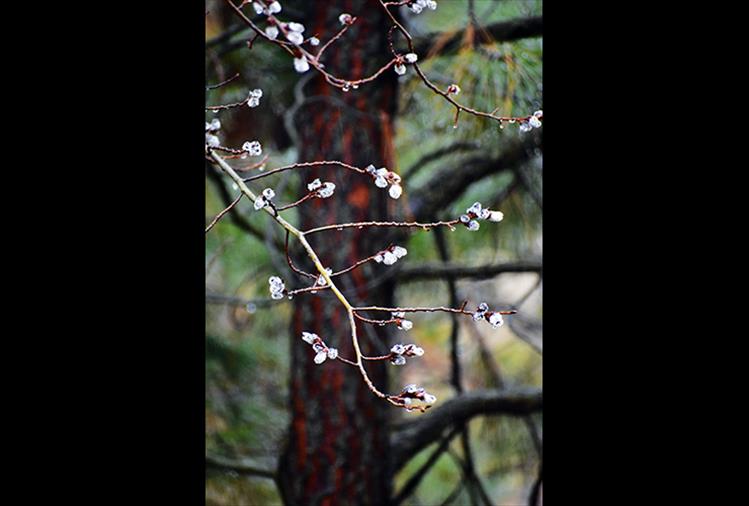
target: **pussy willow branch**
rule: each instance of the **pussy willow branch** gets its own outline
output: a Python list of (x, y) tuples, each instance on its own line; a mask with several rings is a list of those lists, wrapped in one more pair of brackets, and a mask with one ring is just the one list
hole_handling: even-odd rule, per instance
[[(388, 68), (394, 64), (396, 60), (394, 59), (378, 70), (372, 75), (368, 77), (356, 80), (343, 79), (335, 76), (324, 70), (324, 66), (319, 61), (322, 50), (327, 48), (332, 40), (327, 43), (320, 50), (317, 55), (311, 53), (302, 47), (294, 45), (278, 39), (272, 39), (241, 11), (240, 7), (234, 4), (232, 0), (225, 0), (228, 5), (232, 8), (243, 21), (255, 31), (257, 35), (278, 46), (283, 48), (294, 57), (303, 56), (312, 67), (323, 76), (328, 83), (334, 86), (342, 89), (373, 81)], [(283, 36), (287, 35), (288, 31), (285, 27), (283, 22), (279, 21), (273, 14), (266, 16), (270, 22), (277, 27)], [(340, 32), (332, 39), (335, 40), (343, 33)], [(259, 2), (264, 8), (266, 4)], [(354, 17), (351, 22), (352, 23), (357, 19)]]
[(305, 231), (304, 234), (309, 234), (321, 232), (329, 230), (340, 230), (346, 228), (386, 227), (405, 228), (421, 228), (425, 230), (439, 226), (446, 226), (454, 230), (454, 225), (461, 223), (457, 218), (456, 220), (432, 222), (433, 223), (405, 222), (384, 222), (372, 221), (335, 224), (318, 227)]
[(224, 110), (241, 107), (247, 104), (249, 100), (249, 96), (242, 101), (228, 104), (210, 106), (206, 106), (204, 110), (217, 111)]
[[(418, 409), (423, 412), (431, 406), (408, 407), (398, 396), (385, 394), (374, 386), (363, 365), (364, 357), (361, 351), (357, 334), (356, 319), (368, 322), (375, 322), (356, 314), (360, 311), (419, 312), (435, 312), (439, 311), (469, 315), (474, 314), (465, 310), (467, 301), (462, 304), (460, 308), (434, 307), (388, 308), (376, 306), (353, 307), (332, 280), (333, 275), (326, 270), (316, 253), (305, 238), (310, 232), (302, 232), (281, 217), (275, 205), (271, 202), (261, 208), (286, 230), (286, 255), (289, 266), (298, 274), (315, 278), (314, 286), (299, 289), (288, 293), (288, 295), (330, 289), (339, 300), (346, 310), (350, 325), (352, 342), (355, 353), (355, 360), (349, 360), (340, 356), (336, 357), (343, 362), (358, 368), (363, 379), (370, 390), (378, 397), (386, 400), (395, 406), (410, 409)], [(300, 242), (317, 269), (319, 276), (299, 270), (293, 265), (288, 252), (288, 239), (291, 234)], [(242, 193), (254, 203), (258, 197), (246, 186), (245, 182), (229, 164), (211, 148), (208, 148), (208, 154), (235, 183)], [(444, 225), (452, 228), (460, 220), (455, 220), (448, 222), (438, 222), (429, 224), (389, 222), (364, 222), (370, 226), (416, 226), (427, 229), (434, 226)], [(311, 231), (320, 231), (329, 229), (356, 226), (363, 228), (363, 224), (344, 224), (318, 228)], [(372, 258), (371, 256), (338, 273), (346, 272)], [(353, 168), (357, 171), (366, 173), (366, 171), (339, 162), (335, 164)], [(379, 324), (397, 322), (397, 318), (383, 321), (375, 321)], [(514, 314), (516, 310), (500, 310), (500, 314)], [(318, 286), (317, 279), (323, 278), (326, 284)], [(317, 162), (294, 164), (300, 166), (309, 166)], [(284, 169), (294, 168), (290, 166)]]
[(301, 162), (288, 165), (269, 170), (259, 174), (243, 179), (244, 182), (250, 182), (285, 171), (300, 168), (327, 166), (339, 166), (345, 169), (360, 173), (365, 175), (366, 170), (338, 161), (316, 161), (314, 162)]
[[(388, 307), (370, 306), (356, 307), (352, 308), (354, 312), (367, 311), (400, 312), (444, 312), (468, 315), (472, 316), (474, 313), (464, 309), (467, 304), (466, 300), (460, 308), (454, 308), (441, 306), (437, 307)], [(495, 311), (503, 315), (512, 315), (517, 313), (517, 310), (513, 309), (509, 309), (505, 310)]]
[[(389, 68), (400, 61), (400, 56), (396, 56), (381, 67), (368, 77), (357, 79), (344, 79), (333, 75), (325, 70), (319, 59), (332, 42), (339, 39), (350, 25), (356, 21), (356, 16), (314, 55), (301, 46), (296, 46), (285, 41), (271, 38), (259, 27), (243, 13), (240, 7), (245, 6), (244, 2), (239, 6), (235, 5), (232, 0), (225, 0), (241, 19), (256, 32), (257, 36), (262, 37), (271, 43), (283, 48), (290, 54), (295, 57), (303, 56), (312, 68), (319, 72), (329, 84), (347, 91), (351, 87), (355, 87), (375, 80)], [(493, 112), (489, 113), (480, 111), (460, 104), (446, 91), (440, 89), (430, 81), (420, 68), (417, 63), (413, 63), (416, 73), (428, 88), (448, 101), (456, 108), (455, 121), (456, 125), (461, 112), (502, 122), (527, 121), (532, 115), (520, 116), (498, 116)], [(405, 4), (402, 2), (386, 2), (380, 0), (380, 4), (397, 29), (404, 35), (410, 52), (415, 53), (412, 36), (393, 15), (388, 8)], [(283, 23), (270, 13), (267, 20), (277, 27), (285, 37), (288, 31)], [(220, 110), (244, 105), (245, 101), (239, 103), (222, 106), (212, 106), (205, 108), (211, 110)], [(258, 2), (265, 8), (264, 2)]]
[[(306, 240), (305, 233), (299, 230), (284, 219), (273, 209), (265, 205), (262, 209), (301, 243), (317, 270), (326, 282), (326, 286), (334, 293), (346, 310), (351, 328), (351, 337), (355, 355), (355, 361), (341, 360), (358, 368), (363, 379), (370, 390), (378, 397), (386, 400), (395, 406), (402, 407), (404, 406), (397, 402), (389, 395), (382, 392), (375, 387), (368, 375), (363, 365), (362, 353), (360, 347), (357, 334), (356, 321), (353, 307), (335, 284), (314, 250)], [(240, 176), (235, 172), (233, 168), (210, 148), (209, 153), (219, 166), (238, 186), (241, 191), (254, 203), (257, 197), (246, 185)]]
[[(452, 98), (448, 92), (440, 89), (428, 79), (417, 63), (413, 62), (413, 66), (417, 74), (427, 87), (437, 94), (441, 96), (456, 108), (455, 122), (457, 126), (459, 112), (465, 112), (480, 117), (488, 118), (500, 122), (521, 121), (530, 119), (531, 115), (519, 117), (505, 116), (497, 116), (496, 114), (479, 111), (469, 107), (462, 105)], [(387, 2), (380, 1), (380, 3), (390, 19), (405, 38), (410, 52), (415, 53), (416, 51), (413, 44), (413, 39), (411, 35), (393, 15), (389, 10)]]

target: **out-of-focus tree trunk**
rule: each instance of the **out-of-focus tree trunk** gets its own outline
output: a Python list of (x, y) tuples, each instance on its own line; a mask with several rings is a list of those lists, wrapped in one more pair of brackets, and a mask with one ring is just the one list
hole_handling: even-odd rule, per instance
[[(329, 292), (296, 298), (291, 340), (291, 372), (290, 395), (292, 419), (288, 443), (281, 461), (279, 481), (285, 503), (296, 505), (349, 505), (386, 504), (391, 493), (392, 471), (389, 458), (387, 421), (394, 407), (370, 393), (355, 367), (336, 361), (327, 361), (321, 365), (314, 365), (312, 349), (300, 339), (302, 331), (316, 332), (345, 358), (354, 358), (347, 316), (342, 306)], [(317, 75), (303, 88), (307, 100), (294, 117), (300, 143), (300, 161), (338, 160), (361, 167), (369, 165), (392, 167), (392, 133), (396, 99), (396, 74), (391, 70), (378, 80), (346, 92), (331, 86)], [(338, 17), (344, 11), (360, 18), (343, 37), (327, 50), (323, 59), (327, 70), (337, 76), (354, 79), (368, 76), (389, 60), (387, 33), (390, 26), (377, 0), (332, 0), (307, 2), (306, 36), (317, 34), (324, 44), (341, 26)], [(316, 199), (301, 206), (301, 229), (332, 223), (386, 218), (395, 201), (387, 197), (387, 191), (376, 187), (371, 178), (332, 167), (304, 172), (303, 185), (317, 177), (336, 184), (335, 196), (328, 199)], [(337, 271), (389, 245), (383, 231), (351, 229), (313, 235), (309, 239), (325, 264)], [(385, 267), (373, 262), (335, 280), (354, 304), (391, 304), (393, 286), (373, 283)], [(370, 325), (358, 327), (363, 354), (383, 354), (387, 348), (386, 329)], [(371, 362), (365, 364), (375, 385), (387, 393), (387, 363)], [(302, 267), (309, 272), (314, 269), (299, 256)]]

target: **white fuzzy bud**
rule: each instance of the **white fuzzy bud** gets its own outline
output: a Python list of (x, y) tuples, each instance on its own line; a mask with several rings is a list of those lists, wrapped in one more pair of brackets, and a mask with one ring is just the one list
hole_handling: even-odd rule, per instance
[(318, 46), (320, 44), (320, 40), (316, 37), (311, 37), (309, 40), (310, 45), (314, 46)]
[(418, 55), (417, 55), (414, 53), (409, 53), (405, 55), (404, 58), (408, 63), (415, 63), (418, 59)]
[(335, 184), (330, 182), (326, 182), (323, 186), (318, 192), (319, 196), (322, 198), (327, 198), (331, 197), (334, 193), (334, 191), (336, 186)]
[(490, 211), (489, 220), (489, 221), (496, 222), (500, 222), (503, 220), (504, 216), (502, 212), (500, 211)]
[(305, 27), (302, 24), (294, 22), (288, 22), (287, 27), (290, 31), (294, 32), (301, 33), (305, 31)]
[(316, 190), (322, 186), (322, 184), (319, 178), (317, 178), (312, 182), (307, 185), (308, 191), (312, 191)]
[(268, 9), (271, 14), (275, 14), (281, 12), (282, 8), (281, 4), (277, 1), (273, 1), (268, 7)]
[(290, 42), (296, 45), (299, 45), (303, 43), (304, 38), (302, 34), (298, 32), (293, 31), (289, 31), (288, 33), (287, 31), (286, 37)]
[(320, 351), (315, 355), (314, 360), (315, 364), (320, 364), (324, 362), (328, 357), (328, 353), (327, 352), (323, 350), (324, 351)]
[(294, 58), (294, 67), (297, 72), (302, 73), (308, 71), (310, 67), (308, 62), (304, 56), (303, 56), (299, 58)]
[(267, 26), (265, 30), (265, 34), (272, 40), (276, 40), (279, 34), (279, 29), (275, 26)]
[(242, 144), (242, 150), (248, 153), (253, 156), (259, 156), (262, 152), (262, 148), (261, 144), (257, 141), (248, 141)]
[(315, 339), (319, 337), (317, 334), (313, 333), (306, 332), (302, 332), (302, 339), (306, 342), (311, 345), (315, 340)]
[(466, 213), (470, 214), (474, 214), (476, 216), (481, 216), (482, 212), (482, 206), (480, 202), (475, 202), (473, 205), (466, 210)]
[(271, 200), (275, 197), (275, 193), (273, 189), (269, 188), (265, 188), (262, 193), (263, 197), (267, 200)]
[(394, 67), (394, 71), (399, 75), (403, 75), (406, 73), (406, 69), (405, 65), (397, 63)]
[(499, 312), (494, 312), (489, 318), (489, 322), (492, 326), (492, 327), (496, 329), (502, 326), (504, 322), (502, 316)]
[(210, 134), (206, 134), (206, 144), (210, 147), (216, 147), (220, 145), (220, 141), (218, 137), (215, 135)]
[(332, 360), (336, 359), (338, 355), (338, 350), (335, 348), (329, 348), (327, 354), (328, 358)]
[(339, 21), (342, 25), (346, 25), (351, 24), (352, 20), (353, 19), (351, 15), (347, 13), (343, 13), (338, 16)]
[(383, 255), (383, 263), (386, 265), (392, 265), (397, 261), (398, 257), (390, 251), (386, 251)]
[(398, 258), (401, 258), (407, 255), (407, 250), (404, 248), (400, 246), (394, 246), (392, 250), (393, 254)]
[[(325, 286), (327, 284), (327, 280), (325, 278), (322, 274), (320, 274), (317, 279), (316, 283), (321, 286)], [(332, 275), (332, 269), (328, 268), (325, 269), (328, 275)]]
[(402, 187), (399, 185), (392, 185), (389, 190), (389, 194), (391, 198), (396, 199), (397, 199), (401, 196), (402, 192)]
[(375, 185), (380, 188), (386, 188), (388, 185), (387, 180), (383, 177), (378, 175), (375, 179)]

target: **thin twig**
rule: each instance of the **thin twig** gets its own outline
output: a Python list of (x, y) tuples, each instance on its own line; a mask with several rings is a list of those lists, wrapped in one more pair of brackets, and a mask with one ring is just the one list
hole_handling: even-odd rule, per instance
[(218, 214), (212, 221), (205, 230), (205, 233), (208, 233), (218, 221), (238, 203), (244, 195), (241, 191), (240, 193), (233, 202)]
[(234, 80), (240, 76), (240, 73), (236, 73), (235, 75), (219, 83), (214, 85), (210, 85), (206, 87), (206, 90), (211, 90), (216, 89), (225, 85), (229, 83)]

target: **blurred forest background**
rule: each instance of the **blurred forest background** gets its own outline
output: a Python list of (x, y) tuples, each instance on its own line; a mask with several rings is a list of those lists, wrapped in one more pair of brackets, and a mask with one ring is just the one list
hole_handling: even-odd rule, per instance
[[(451, 262), (469, 267), (516, 266), (517, 273), (471, 268), (454, 279), (458, 301), (468, 298), (474, 305), (485, 300), (492, 307), (515, 307), (520, 311), (498, 330), (459, 317), (457, 328), (464, 390), (542, 387), (542, 289), (540, 268), (542, 251), (542, 156), (539, 132), (521, 133), (512, 123), (501, 130), (495, 122), (462, 113), (458, 127), (453, 129), (454, 107), (425, 87), (411, 68), (398, 81), (398, 114), (394, 121), (395, 165), (388, 167), (404, 177), (404, 194), (398, 204), (407, 206), (411, 192), (426, 192), (451, 170), (458, 172), (478, 159), (499, 161), (518, 145), (524, 149), (519, 161), (484, 171), (436, 212), (436, 218), (460, 216), (475, 200), (504, 212), (501, 224), (483, 224), (478, 232), (443, 230)], [(289, 426), (289, 346), (304, 346), (299, 337), (290, 333), (293, 305), (289, 300), (271, 301), (268, 291), (268, 277), (275, 274), (290, 279), (284, 258), (273, 253), (273, 243), (284, 240), (282, 231), (245, 199), (206, 235), (206, 442), (208, 459), (206, 496), (208, 505), (269, 505), (282, 503), (276, 483), (261, 473), (276, 468)], [(538, 35), (505, 42), (488, 42), (476, 34), (486, 25), (541, 16), (541, 0), (439, 0), (437, 10), (414, 15), (401, 7), (404, 23), (416, 39), (445, 41), (435, 34), (460, 34), (458, 45), (443, 54), (438, 47), (430, 58), (420, 54), (420, 64), (428, 76), (442, 87), (458, 82), (462, 90), (457, 99), (467, 106), (504, 115), (526, 115), (542, 108), (542, 37)], [(269, 168), (300, 161), (289, 128), (289, 112), (295, 105), (295, 86), (308, 75), (296, 74), (287, 53), (261, 40), (247, 50), (248, 33), (227, 10), (223, 1), (206, 1), (206, 84), (217, 83), (238, 72), (242, 75), (229, 85), (206, 93), (208, 105), (241, 101), (252, 88), (264, 91), (259, 108), (245, 107), (215, 115), (207, 111), (206, 121), (220, 117), (224, 145), (239, 146), (246, 140), (260, 140)], [(526, 505), (540, 474), (541, 413), (525, 417), (475, 416), (468, 423), (476, 472), (493, 505)], [(403, 367), (387, 366), (391, 385), (417, 383), (438, 397), (437, 406), (457, 394), (450, 383), (450, 338), (453, 322), (449, 314), (414, 314), (414, 329), (398, 338), (421, 345), (427, 354)], [(403, 244), (409, 255), (393, 267), (396, 279), (394, 299), (398, 304), (413, 306), (451, 305), (449, 281), (432, 269), (446, 260), (437, 246), (438, 233), (414, 231)], [(461, 444), (456, 437), (403, 504), (439, 505), (452, 494), (452, 504), (472, 504), (467, 488), (456, 488), (464, 481)], [(229, 180), (206, 165), (206, 224), (236, 195)], [(308, 176), (291, 171), (275, 178), (273, 187), (285, 203), (297, 199), (296, 189)], [(416, 454), (395, 476), (396, 493), (435, 450), (436, 442)], [(431, 414), (407, 413), (387, 405), (394, 422)], [(282, 2), (284, 19), (295, 20), (295, 2)], [(296, 209), (287, 218), (293, 223), (298, 219)], [(336, 27), (320, 38), (324, 43)], [(262, 472), (242, 472), (242, 466)], [(469, 7), (476, 13), (472, 24)]]

